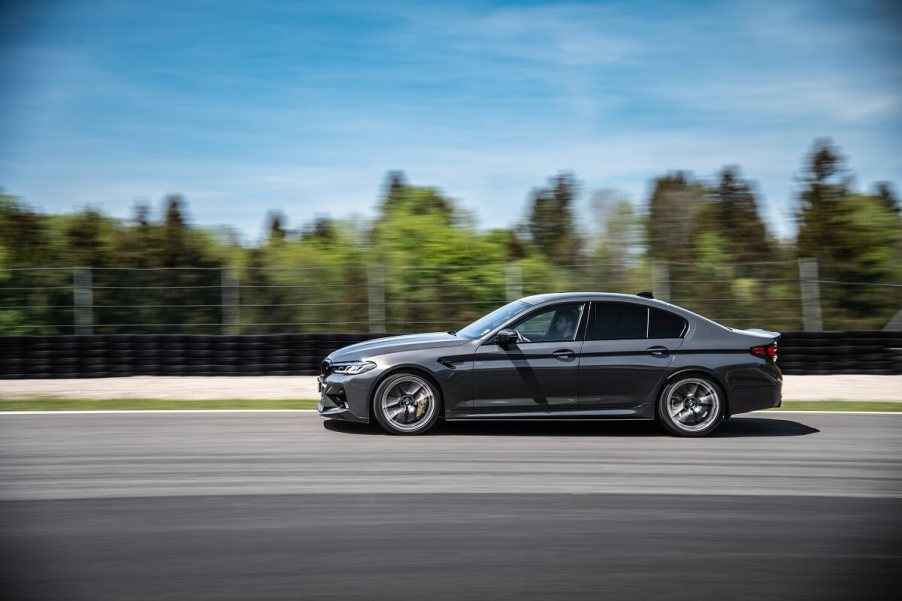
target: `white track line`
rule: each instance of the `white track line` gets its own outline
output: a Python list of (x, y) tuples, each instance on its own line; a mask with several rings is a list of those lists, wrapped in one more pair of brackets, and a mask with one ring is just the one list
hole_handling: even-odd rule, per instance
[(59, 410), (15, 411), (0, 411), (0, 416), (7, 415), (48, 415), (52, 414), (61, 415), (100, 414), (176, 414), (199, 413), (290, 413), (315, 413), (316, 409), (165, 409), (129, 410)]
[[(764, 410), (762, 411), (754, 411), (749, 413), (777, 415), (782, 414), (836, 414), (859, 415), (902, 415), (902, 411), (867, 411), (835, 410), (790, 410), (768, 411)], [(748, 415), (746, 414), (737, 414), (740, 415)]]
[[(217, 413), (225, 414), (234, 413), (317, 413), (316, 409), (167, 409), (129, 410), (49, 410), (27, 411), (0, 411), (0, 416), (17, 415), (79, 415), (102, 414), (162, 414)], [(738, 415), (764, 414), (769, 415), (807, 414), (871, 415), (889, 415), (902, 416), (902, 412), (872, 411), (833, 411), (801, 410), (769, 411), (763, 410)], [(592, 421), (587, 419), (578, 421)], [(619, 418), (611, 418), (612, 421)]]

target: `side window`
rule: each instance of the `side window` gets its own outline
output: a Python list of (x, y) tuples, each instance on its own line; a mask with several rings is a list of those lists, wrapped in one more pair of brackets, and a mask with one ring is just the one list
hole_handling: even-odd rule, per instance
[(612, 302), (596, 302), (594, 306), (593, 314), (586, 339), (593, 340), (642, 339), (646, 339), (648, 320), (648, 310), (646, 306), (636, 304)]
[(538, 342), (571, 341), (575, 339), (583, 309), (583, 303), (570, 303), (572, 304), (556, 305), (539, 311), (530, 315), (513, 326), (514, 330), (518, 332), (521, 342)]
[(686, 330), (686, 321), (681, 317), (670, 312), (654, 308), (650, 308), (649, 333), (649, 338), (678, 338), (683, 336)]

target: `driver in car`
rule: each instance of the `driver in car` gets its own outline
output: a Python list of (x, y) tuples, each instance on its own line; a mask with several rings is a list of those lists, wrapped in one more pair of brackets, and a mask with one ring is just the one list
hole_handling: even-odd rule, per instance
[(545, 338), (548, 341), (560, 341), (571, 340), (574, 338), (577, 322), (576, 313), (571, 310), (557, 311)]

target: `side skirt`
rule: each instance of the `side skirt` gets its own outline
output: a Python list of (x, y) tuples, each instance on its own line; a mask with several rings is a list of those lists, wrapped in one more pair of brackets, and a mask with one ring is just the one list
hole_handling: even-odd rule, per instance
[(578, 411), (570, 411), (557, 413), (545, 412), (516, 412), (487, 414), (483, 413), (458, 413), (453, 416), (447, 416), (445, 421), (464, 421), (477, 420), (481, 421), (512, 420), (535, 421), (573, 421), (597, 419), (603, 420), (616, 419), (649, 420), (654, 419), (653, 408), (651, 414), (646, 406), (641, 406), (633, 409), (605, 409)]

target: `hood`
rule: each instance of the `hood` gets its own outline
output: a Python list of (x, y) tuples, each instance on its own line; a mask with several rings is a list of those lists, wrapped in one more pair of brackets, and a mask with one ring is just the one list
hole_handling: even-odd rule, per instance
[(396, 336), (374, 339), (344, 347), (333, 352), (327, 357), (334, 362), (359, 360), (385, 354), (413, 350), (458, 346), (467, 342), (467, 340), (444, 332)]

